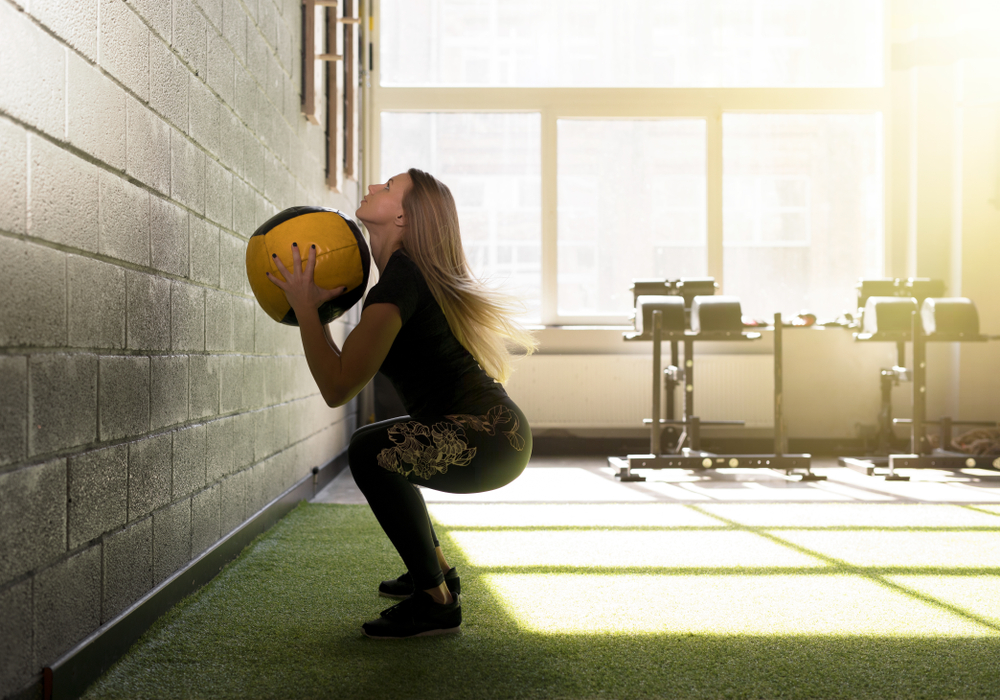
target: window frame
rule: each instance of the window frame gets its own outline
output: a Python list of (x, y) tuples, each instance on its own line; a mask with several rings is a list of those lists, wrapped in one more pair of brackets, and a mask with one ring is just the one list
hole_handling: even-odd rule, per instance
[(891, 8), (888, 0), (882, 0), (883, 22), (883, 78), (882, 87), (834, 88), (595, 88), (560, 87), (544, 88), (476, 87), (383, 87), (379, 82), (380, 40), (379, 32), (380, 0), (368, 0), (369, 69), (365, 81), (365, 132), (364, 169), (366, 186), (377, 179), (381, 161), (381, 112), (502, 112), (539, 113), (541, 121), (541, 325), (547, 327), (588, 326), (629, 326), (628, 316), (579, 316), (558, 313), (557, 123), (559, 119), (628, 119), (689, 118), (706, 120), (706, 274), (715, 278), (721, 293), (726, 292), (723, 265), (723, 113), (790, 114), (880, 114), (882, 119), (882, 220), (883, 274), (891, 274), (892, 248), (890, 217), (891, 73)]

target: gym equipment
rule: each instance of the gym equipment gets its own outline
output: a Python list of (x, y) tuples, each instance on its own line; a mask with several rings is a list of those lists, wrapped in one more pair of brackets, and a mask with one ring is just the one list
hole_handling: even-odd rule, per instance
[[(742, 425), (744, 421), (702, 421), (694, 412), (695, 367), (694, 342), (700, 340), (752, 341), (761, 338), (761, 333), (743, 331), (740, 301), (736, 296), (714, 296), (716, 285), (713, 278), (682, 278), (678, 280), (634, 280), (632, 289), (635, 307), (634, 323), (635, 331), (624, 334), (624, 341), (653, 341), (652, 418), (642, 421), (650, 426), (650, 453), (608, 458), (609, 465), (617, 469), (616, 477), (625, 482), (646, 480), (632, 471), (637, 468), (650, 469), (676, 468), (698, 470), (727, 467), (757, 467), (782, 470), (803, 480), (823, 480), (827, 477), (811, 473), (811, 456), (807, 454), (787, 454), (782, 411), (782, 323), (780, 314), (774, 314), (775, 454), (745, 454), (719, 455), (701, 450), (701, 427), (708, 425)], [(681, 428), (676, 444), (665, 452), (661, 449), (664, 428)], [(678, 384), (684, 384), (683, 419), (675, 419), (674, 390)], [(664, 371), (661, 358), (663, 340), (670, 341), (671, 355), (670, 364)], [(660, 418), (661, 390), (661, 374), (666, 395), (666, 418)], [(680, 366), (679, 347), (683, 343), (684, 365)]]
[(288, 270), (293, 266), (291, 250), (293, 242), (297, 243), (304, 263), (313, 244), (316, 248), (315, 282), (318, 286), (329, 289), (346, 286), (348, 291), (319, 307), (320, 321), (325, 324), (339, 317), (360, 300), (368, 285), (371, 265), (370, 250), (358, 224), (337, 210), (311, 206), (297, 206), (285, 210), (271, 217), (254, 232), (247, 244), (246, 257), (247, 276), (252, 290), (262, 309), (275, 321), (296, 327), (298, 323), (283, 291), (266, 277), (267, 271), (283, 280), (272, 257), (275, 253)]
[[(952, 420), (949, 416), (933, 422), (926, 419), (926, 343), (931, 342), (983, 342), (990, 339), (980, 333), (978, 313), (973, 302), (966, 298), (944, 297), (944, 281), (921, 278), (910, 278), (905, 280), (861, 280), (858, 286), (858, 301), (861, 312), (860, 331), (854, 334), (855, 340), (861, 342), (895, 342), (897, 347), (897, 365), (881, 369), (881, 403), (879, 415), (879, 436), (876, 454), (864, 457), (839, 457), (838, 463), (870, 476), (883, 476), (887, 480), (907, 481), (910, 477), (897, 474), (896, 470), (902, 468), (959, 469), (969, 467), (1000, 467), (1000, 458), (970, 455), (948, 450), (952, 440), (952, 429), (956, 426), (997, 426), (994, 422)], [(892, 419), (891, 390), (902, 382), (912, 382), (912, 419)], [(893, 425), (910, 425), (909, 453), (893, 453)], [(926, 433), (926, 425), (937, 425), (940, 430), (940, 448), (932, 448)], [(912, 343), (912, 365), (907, 367), (905, 361), (907, 341)]]

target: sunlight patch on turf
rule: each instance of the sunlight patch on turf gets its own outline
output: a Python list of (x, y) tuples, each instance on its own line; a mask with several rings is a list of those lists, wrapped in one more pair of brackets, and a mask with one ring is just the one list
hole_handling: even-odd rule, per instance
[(701, 510), (741, 524), (753, 527), (781, 526), (828, 527), (1000, 527), (999, 519), (988, 514), (952, 505), (896, 504), (775, 504), (762, 508), (754, 504), (737, 504), (727, 505), (714, 504), (700, 506)]
[(675, 504), (556, 504), (543, 506), (514, 504), (482, 505), (438, 504), (428, 504), (428, 509), (436, 522), (447, 527), (714, 527), (725, 526), (720, 521), (683, 505)]
[(888, 580), (966, 611), (987, 622), (1000, 627), (1000, 576), (887, 576)]
[(486, 493), (454, 494), (423, 488), (422, 493), (427, 502), (516, 502), (596, 502), (600, 503), (617, 502), (651, 502), (656, 500), (654, 496), (632, 489), (627, 485), (611, 481), (586, 469), (562, 467), (533, 467), (524, 471), (519, 477), (506, 486)]
[(874, 531), (783, 531), (772, 533), (778, 538), (798, 545), (812, 551), (858, 566), (939, 567), (963, 568), (982, 567), (1000, 567), (1000, 534), (994, 532)]
[(478, 566), (682, 567), (816, 567), (825, 565), (822, 561), (752, 533), (735, 531), (571, 531), (549, 530), (545, 531), (451, 531), (450, 536), (462, 550), (469, 562)]
[(523, 630), (551, 634), (684, 634), (866, 636), (889, 637), (971, 637), (998, 636), (994, 630), (859, 577), (845, 575), (815, 576), (671, 576), (643, 575), (507, 574), (483, 576), (484, 581)]

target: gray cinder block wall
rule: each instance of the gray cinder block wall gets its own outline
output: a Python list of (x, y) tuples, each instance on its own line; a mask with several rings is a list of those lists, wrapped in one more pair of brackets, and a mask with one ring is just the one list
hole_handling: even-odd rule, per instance
[(244, 279), (244, 244), (257, 225), (281, 208), (305, 202), (352, 210), (358, 197), (332, 194), (324, 183), (324, 132), (300, 116), (301, 5), (291, 0), (0, 0), (0, 397), (0, 696), (17, 695), (39, 681), (41, 669), (199, 554), (308, 472), (342, 452), (355, 421), (352, 407), (330, 410), (318, 395), (303, 357), (297, 330), (279, 325), (260, 312)]

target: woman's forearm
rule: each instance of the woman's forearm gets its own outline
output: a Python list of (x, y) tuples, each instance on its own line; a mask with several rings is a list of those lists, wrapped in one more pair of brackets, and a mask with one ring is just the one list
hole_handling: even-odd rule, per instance
[(304, 351), (309, 368), (326, 403), (331, 406), (340, 406), (350, 400), (345, 386), (349, 383), (344, 381), (341, 350), (333, 339), (329, 329), (320, 322), (318, 313), (314, 310), (308, 313), (297, 314)]

